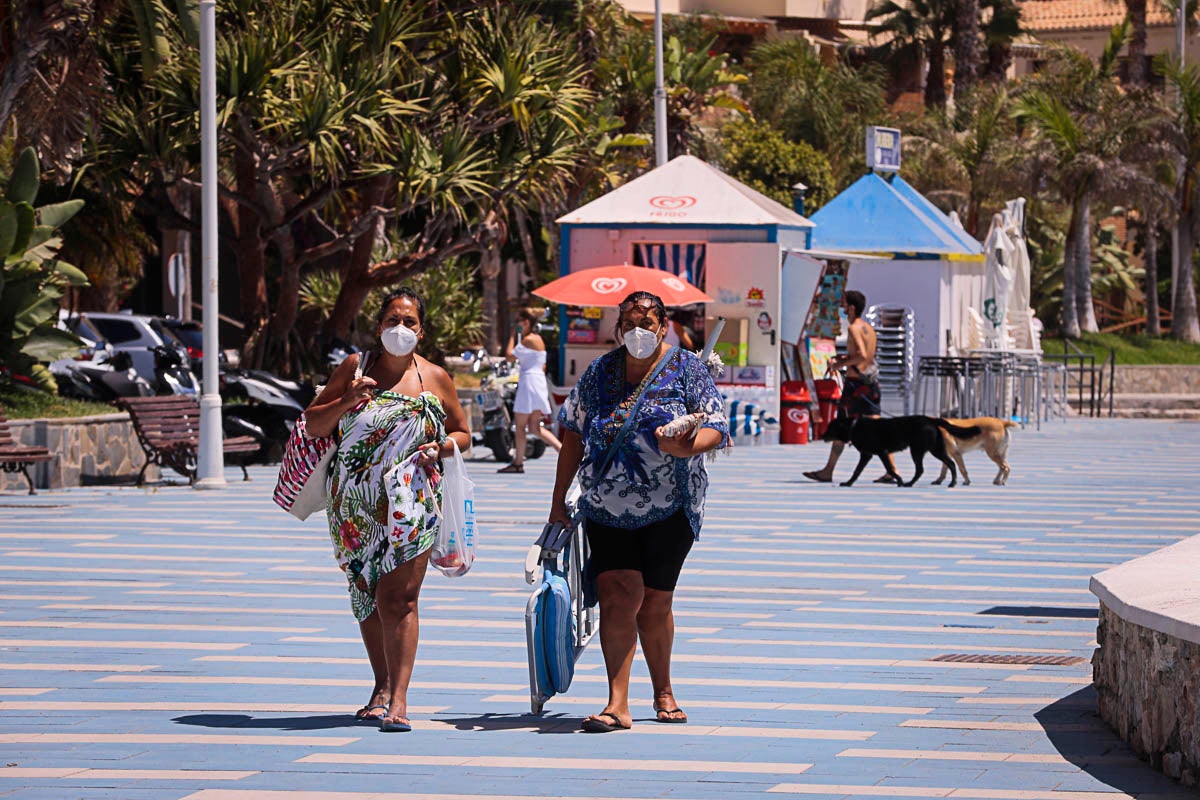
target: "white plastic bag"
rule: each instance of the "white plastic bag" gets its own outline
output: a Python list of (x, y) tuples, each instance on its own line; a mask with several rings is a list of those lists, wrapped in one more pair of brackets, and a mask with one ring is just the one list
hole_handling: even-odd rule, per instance
[(474, 484), (468, 477), (464, 461), (456, 442), (453, 457), (444, 460), (444, 470), (442, 480), (442, 502), (439, 529), (432, 548), (431, 563), (448, 578), (466, 575), (475, 559), (475, 533)]

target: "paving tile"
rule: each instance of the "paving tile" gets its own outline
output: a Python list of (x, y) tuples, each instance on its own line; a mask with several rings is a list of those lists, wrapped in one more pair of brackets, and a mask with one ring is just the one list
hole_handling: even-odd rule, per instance
[[(684, 570), (678, 596), (675, 688), (692, 721), (686, 728), (651, 723), (648, 675), (640, 659), (633, 670), (634, 732), (603, 736), (580, 734), (578, 720), (604, 703), (603, 661), (595, 644), (584, 654), (570, 695), (551, 700), (542, 719), (527, 714), (521, 558), (544, 518), (554, 461), (530, 461), (525, 476), (497, 476), (485, 460), (473, 466), (481, 510), (480, 558), (469, 577), (451, 582), (431, 574), (422, 597), (422, 640), (411, 697), (417, 731), (407, 736), (386, 735), (348, 719), (369, 691), (370, 675), (321, 520), (298, 523), (271, 504), (272, 468), (252, 468), (253, 483), (235, 480), (221, 493), (198, 493), (181, 486), (144, 490), (105, 487), (4, 497), (0, 518), (0, 749), (23, 770), (129, 770), (96, 780), (0, 777), (0, 797), (166, 800), (352, 800), (559, 797), (700, 800), (773, 796), (1106, 800), (1148, 792), (1165, 799), (1178, 787), (1136, 759), (1095, 717), (1088, 669), (930, 663), (941, 653), (1091, 656), (1096, 631), (1088, 575), (1200, 531), (1200, 503), (1188, 479), (1200, 469), (1200, 425), (1155, 421), (1075, 420), (1015, 434), (1009, 486), (842, 489), (803, 481), (798, 474), (824, 461), (824, 447), (741, 447), (715, 463), (705, 533)], [(175, 769), (255, 772), (226, 785), (131, 776)], [(906, 757), (911, 751), (1026, 755), (1011, 762)], [(87, 568), (81, 580), (66, 581), (53, 563), (65, 553)], [(1081, 438), (1090, 444), (1087, 462), (1061, 462)], [(887, 759), (838, 755), (852, 748), (896, 751)]]

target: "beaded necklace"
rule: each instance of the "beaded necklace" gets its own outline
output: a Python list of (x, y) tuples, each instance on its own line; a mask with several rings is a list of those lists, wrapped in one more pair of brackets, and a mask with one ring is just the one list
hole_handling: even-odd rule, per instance
[[(637, 387), (632, 393), (619, 403), (610, 416), (606, 426), (608, 430), (610, 441), (625, 424), (637, 400), (648, 387), (647, 385), (657, 363), (656, 361), (646, 373)], [(623, 357), (621, 361), (619, 379), (620, 385), (625, 386), (625, 379), (626, 363)], [(669, 350), (662, 358), (670, 357)]]

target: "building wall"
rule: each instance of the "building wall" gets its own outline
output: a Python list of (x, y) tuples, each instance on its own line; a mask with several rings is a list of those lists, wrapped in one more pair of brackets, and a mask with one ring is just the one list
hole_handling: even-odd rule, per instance
[[(813, 19), (836, 19), (862, 21), (871, 0), (662, 0), (661, 7), (663, 14), (713, 14), (731, 17)], [(654, 14), (654, 0), (618, 0), (628, 12), (641, 16)]]
[[(1093, 30), (1035, 31), (1034, 35), (1042, 41), (1068, 45), (1079, 49), (1097, 61), (1109, 39), (1110, 30), (1106, 28), (1098, 28)], [(1147, 26), (1147, 55), (1154, 56), (1164, 54), (1174, 54), (1176, 50), (1176, 32), (1173, 26)], [(1033, 72), (1039, 57), (1024, 53), (1020, 53), (1014, 57), (1013, 72), (1016, 78)], [(1193, 64), (1200, 60), (1200, 36), (1192, 34), (1186, 37), (1186, 63)]]

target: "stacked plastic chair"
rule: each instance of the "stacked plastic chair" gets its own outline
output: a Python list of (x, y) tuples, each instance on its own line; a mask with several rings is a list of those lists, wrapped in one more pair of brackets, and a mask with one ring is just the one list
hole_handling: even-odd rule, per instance
[(913, 382), (914, 377), (915, 323), (913, 311), (906, 307), (870, 306), (864, 315), (864, 319), (875, 329), (877, 341), (876, 360), (879, 371), (879, 381), (882, 400), (886, 404), (889, 397), (900, 401), (905, 415), (910, 413)]

